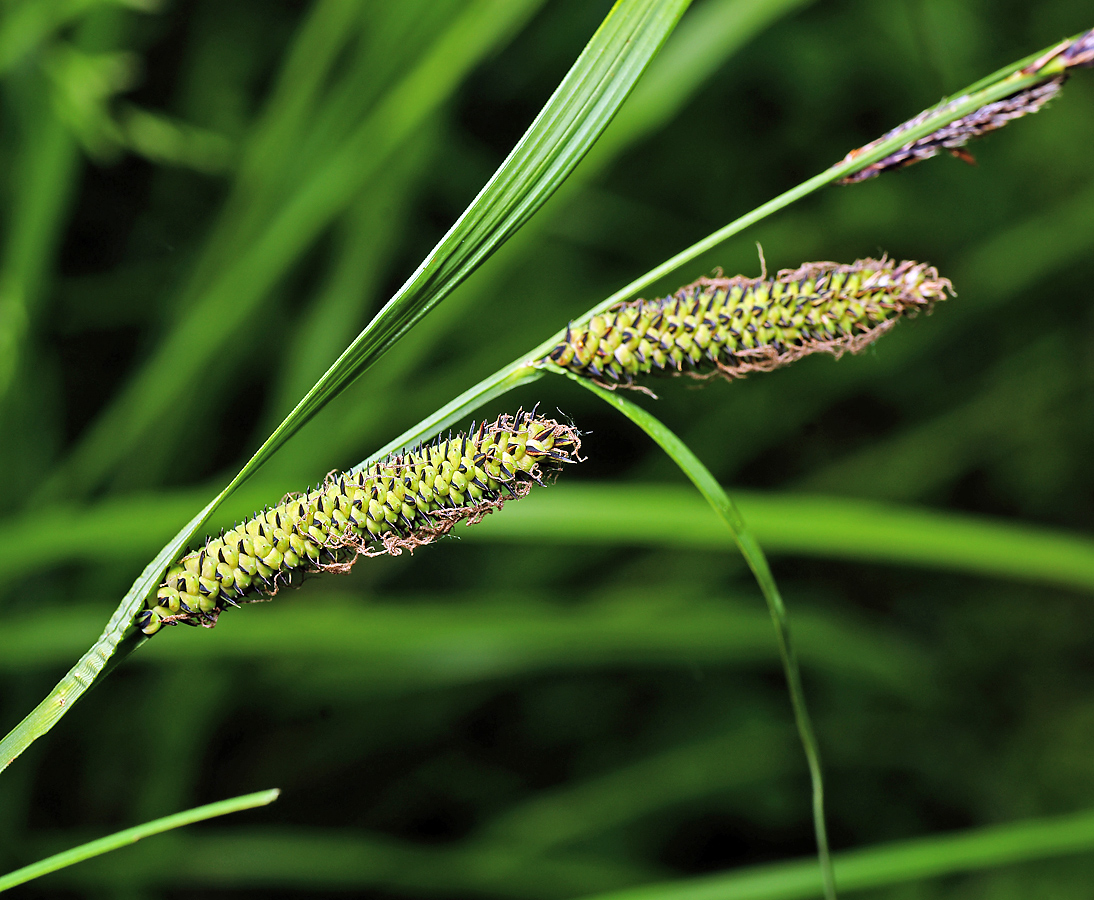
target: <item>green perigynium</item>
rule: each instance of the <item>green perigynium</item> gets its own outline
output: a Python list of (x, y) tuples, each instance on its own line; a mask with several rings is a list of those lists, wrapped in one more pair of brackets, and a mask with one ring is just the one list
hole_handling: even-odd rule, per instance
[(550, 352), (549, 359), (558, 365), (602, 382), (631, 385), (636, 377), (648, 373), (743, 376), (750, 372), (772, 370), (809, 354), (857, 352), (894, 325), (900, 317), (927, 310), (953, 290), (950, 282), (929, 265), (908, 261), (863, 259), (847, 266), (829, 262), (809, 263), (796, 270), (782, 270), (773, 279), (743, 277), (702, 279), (663, 299), (630, 301), (592, 318), (584, 328), (568, 328), (565, 339)]
[(282, 586), (297, 583), (304, 573), (328, 570), (345, 571), (359, 555), (395, 554), (426, 544), (447, 533), (459, 520), (477, 521), (508, 499), (525, 495), (531, 486), (566, 463), (579, 461), (580, 436), (572, 427), (529, 413), (518, 412), (454, 437), (379, 461), (363, 470), (331, 476), (318, 487), (255, 516), (181, 558), (167, 573), (164, 581), (135, 622), (148, 635), (169, 624), (213, 625), (224, 606), (271, 596)]

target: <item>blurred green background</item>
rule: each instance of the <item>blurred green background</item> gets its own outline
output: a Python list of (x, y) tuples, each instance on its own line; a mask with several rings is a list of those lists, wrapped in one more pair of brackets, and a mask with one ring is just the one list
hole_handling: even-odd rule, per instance
[[(807, 781), (769, 621), (758, 591), (710, 513), (638, 430), (571, 385), (550, 378), (493, 404), (487, 414), (540, 402), (585, 430), (588, 463), (472, 531), (408, 557), (377, 559), (223, 618), (215, 631), (174, 629), (143, 647), (1, 777), (0, 868), (6, 871), (88, 838), (206, 801), (277, 785), (284, 793), (274, 806), (155, 839), (25, 887), (26, 897), (578, 897), (638, 884), (805, 856), (813, 850)], [(12, 727), (91, 643), (145, 562), (224, 484), (459, 215), (524, 130), (611, 6), (601, 0), (176, 0), (7, 0), (0, 13), (0, 472), (0, 726)], [(745, 233), (659, 286), (663, 293), (714, 269), (757, 275), (757, 240), (771, 269), (884, 254), (933, 262), (960, 294), (853, 359), (815, 358), (734, 384), (661, 381), (656, 411), (743, 500), (789, 602), (828, 777), (831, 839), (836, 850), (1094, 808), (1094, 540), (1094, 304), (1094, 72), (1080, 72), (1048, 109), (976, 144), (977, 168), (946, 157), (854, 187), (827, 189)], [(454, 296), (296, 437), (218, 514), (221, 525), (362, 458), (643, 271), (938, 100), (1000, 67), (1093, 24), (1089, 2), (697, 0), (616, 121), (556, 198)], [(876, 898), (1090, 897), (1094, 859), (1089, 853), (871, 891)]]

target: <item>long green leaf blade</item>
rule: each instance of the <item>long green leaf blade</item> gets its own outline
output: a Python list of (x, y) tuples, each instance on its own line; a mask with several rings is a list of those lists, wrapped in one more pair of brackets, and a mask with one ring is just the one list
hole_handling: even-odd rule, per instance
[[(1094, 540), (1083, 534), (1024, 523), (877, 500), (808, 494), (734, 491), (739, 506), (769, 555), (795, 555), (909, 566), (1094, 591)], [(467, 541), (603, 544), (635, 544), (717, 550), (733, 543), (722, 522), (691, 489), (669, 484), (584, 484), (560, 484), (550, 492), (534, 493), (527, 501), (510, 509), (504, 519), (489, 517), (462, 538)], [(201, 495), (195, 490), (151, 498), (138, 496), (108, 500), (87, 509), (56, 507), (27, 514), (0, 526), (0, 581), (12, 581), (38, 569), (70, 562), (128, 563), (168, 536), (175, 523), (190, 510)], [(261, 504), (264, 498), (244, 488), (231, 503), (241, 514)]]
[[(352, 830), (320, 830), (313, 827), (307, 830), (224, 829), (215, 836), (183, 831), (171, 837), (173, 852), (167, 856), (148, 852), (152, 846), (138, 847), (126, 858), (127, 870), (139, 883), (161, 887), (221, 887), (228, 878), (236, 888), (284, 890), (287, 883), (300, 890), (400, 890), (413, 894), (428, 893), (521, 898), (558, 898), (560, 884), (571, 889), (565, 894), (572, 897), (601, 872), (617, 883), (635, 880), (641, 869), (619, 869), (598, 857), (574, 857), (560, 853), (529, 858), (514, 866), (510, 848), (471, 840), (456, 847), (425, 845)], [(1084, 810), (1078, 813), (1020, 821), (877, 845), (835, 854), (835, 868), (845, 894), (1089, 853), (1094, 849), (1094, 811)], [(820, 894), (820, 875), (811, 857), (666, 882), (646, 881), (640, 885), (581, 894), (585, 900), (808, 900)], [(115, 887), (117, 875), (113, 868), (93, 873), (76, 870), (62, 877), (74, 888)], [(590, 862), (585, 868), (572, 864), (582, 858)]]
[[(1087, 591), (1094, 590), (1094, 541), (1087, 536), (1036, 525), (867, 499), (807, 494), (734, 492), (737, 503), (768, 553), (903, 565), (1054, 585)], [(604, 543), (629, 543), (713, 549), (731, 544), (723, 524), (690, 489), (669, 485), (561, 484), (548, 495), (535, 495), (500, 522), (487, 519), (466, 540)]]
[[(842, 891), (849, 892), (1078, 853), (1094, 850), (1094, 812), (1084, 811), (1073, 815), (1027, 821), (901, 842), (837, 854), (834, 865)], [(595, 896), (595, 900), (803, 900), (817, 896), (822, 884), (814, 860), (803, 860), (745, 869), (686, 881), (649, 885)]]
[[(300, 186), (285, 197), (271, 197), (253, 188), (255, 161), (241, 172), (240, 195), (225, 213), (226, 222), (213, 235), (213, 258), (226, 251), (230, 258), (209, 284), (202, 286), (196, 300), (136, 376), (101, 415), (45, 489), (46, 495), (85, 493), (93, 488), (169, 415), (172, 408), (197, 382), (218, 354), (225, 353), (279, 281), (322, 232), (373, 179), (380, 178), (394, 155), (421, 129), (460, 85), (468, 72), (534, 11), (536, 0), (473, 0), (366, 118), (331, 152), (300, 177)], [(264, 123), (251, 150), (259, 155), (294, 124), (279, 118)]]
[(236, 812), (267, 805), (277, 799), (280, 793), (279, 789), (270, 789), (209, 804), (157, 819), (84, 844), (19, 869), (0, 877), (0, 893), (31, 880), (114, 850), (130, 845), (142, 839), (187, 825)]

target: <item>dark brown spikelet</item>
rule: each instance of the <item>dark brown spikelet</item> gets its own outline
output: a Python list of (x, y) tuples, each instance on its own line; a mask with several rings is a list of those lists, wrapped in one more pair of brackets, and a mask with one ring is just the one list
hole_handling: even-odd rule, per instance
[[(1067, 75), (1058, 75), (1046, 81), (979, 108), (971, 113), (946, 125), (934, 132), (907, 144), (891, 154), (859, 171), (838, 180), (839, 184), (851, 184), (870, 179), (884, 172), (914, 164), (945, 151), (968, 162), (974, 162), (973, 158), (962, 149), (969, 141), (1002, 127), (1013, 120), (1035, 112), (1057, 94)], [(963, 97), (946, 104), (927, 110), (870, 143), (850, 152), (844, 161), (849, 161), (870, 151), (882, 143), (919, 125), (932, 116), (953, 108), (968, 99)]]
[(167, 573), (164, 582), (136, 618), (137, 626), (150, 635), (167, 623), (212, 626), (225, 606), (269, 598), (282, 586), (299, 583), (304, 573), (347, 570), (359, 555), (398, 554), (436, 540), (463, 519), (472, 524), (510, 499), (525, 496), (533, 482), (541, 483), (567, 463), (579, 461), (580, 438), (572, 427), (531, 413), (517, 412), (459, 435), (381, 460), (364, 469), (329, 476), (322, 485), (264, 511), (182, 557)]
[(780, 271), (773, 279), (730, 278), (702, 279), (663, 299), (631, 301), (592, 318), (584, 328), (569, 327), (565, 339), (546, 357), (558, 365), (603, 383), (632, 386), (636, 377), (648, 373), (660, 374), (721, 375), (730, 379), (752, 372), (771, 370), (813, 353), (857, 352), (894, 325), (900, 317), (927, 310), (953, 290), (950, 282), (928, 265), (907, 261), (863, 259), (849, 265), (824, 262), (806, 264), (799, 269)]
[[(1065, 41), (1009, 77), (1018, 78), (1045, 72), (1045, 80), (986, 105), (930, 134), (909, 143), (888, 156), (838, 180), (838, 184), (853, 184), (875, 177), (883, 172), (907, 166), (932, 157), (945, 150), (969, 163), (976, 162), (970, 154), (962, 149), (969, 141), (1002, 127), (1012, 120), (1037, 112), (1057, 94), (1068, 77), (1070, 69), (1094, 66), (1094, 28), (1073, 40)], [(953, 101), (927, 110), (870, 143), (849, 153), (842, 162), (850, 161), (875, 148), (880, 144), (917, 126), (933, 115), (949, 110), (966, 101), (968, 97), (960, 97)]]

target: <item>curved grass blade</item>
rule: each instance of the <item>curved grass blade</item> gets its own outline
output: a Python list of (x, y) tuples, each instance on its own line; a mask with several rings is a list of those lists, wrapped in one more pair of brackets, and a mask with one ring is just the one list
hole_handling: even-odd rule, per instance
[[(836, 854), (834, 865), (844, 892), (877, 888), (1031, 861), (1089, 852), (1094, 848), (1094, 812), (1087, 810), (1076, 814), (1019, 822), (899, 842)], [(810, 859), (748, 868), (694, 879), (658, 884), (651, 884), (595, 896), (587, 900), (807, 900), (816, 896), (821, 886), (814, 862)]]
[(0, 402), (5, 397), (20, 364), (26, 339), (39, 299), (46, 272), (60, 238), (61, 222), (69, 204), (79, 162), (77, 146), (66, 124), (57, 117), (43, 83), (17, 83), (25, 109), (26, 136), (15, 162), (14, 194), (8, 204), (10, 209), (0, 267)]
[[(313, 242), (371, 181), (383, 177), (385, 167), (415, 133), (420, 131), (475, 67), (533, 13), (537, 0), (471, 0), (435, 40), (412, 60), (409, 69), (352, 131), (302, 172), (269, 172), (269, 146), (286, 131), (301, 127), (299, 118), (276, 116), (262, 123), (249, 149), (238, 186), (210, 240), (211, 247), (183, 294), (183, 315), (125, 387), (98, 416), (65, 461), (40, 490), (41, 497), (85, 494), (99, 485), (155, 428), (169, 428), (170, 411), (199, 381), (211, 362), (255, 315), (270, 292)], [(282, 158), (302, 154), (277, 147)], [(299, 95), (308, 107), (306, 79)], [(256, 165), (267, 182), (255, 184)], [(283, 183), (299, 185), (282, 197)], [(271, 173), (277, 188), (268, 189)], [(287, 77), (299, 68), (291, 64)]]
[(922, 118), (917, 125), (876, 144), (873, 148), (850, 159), (845, 159), (733, 221), (685, 249), (624, 287), (577, 321), (578, 325), (619, 302), (629, 299), (642, 290), (747, 228), (829, 184), (856, 173), (881, 160), (910, 142), (937, 131), (941, 127), (966, 116), (984, 106), (1045, 81), (1044, 71), (1026, 75), (1018, 74), (1023, 64), (1036, 59), (1055, 48), (1055, 44), (1015, 64), (1011, 64), (942, 102), (935, 112)]
[(145, 838), (197, 822), (244, 810), (267, 805), (277, 799), (280, 793), (279, 789), (270, 789), (209, 804), (157, 819), (84, 844), (19, 869), (0, 877), (0, 892), (58, 870), (134, 843)]
[(825, 822), (823, 777), (818, 746), (806, 705), (799, 667), (791, 636), (789, 616), (762, 549), (731, 498), (727, 495), (707, 468), (677, 436), (655, 417), (620, 394), (603, 388), (586, 378), (551, 364), (547, 370), (563, 375), (596, 395), (634, 422), (666, 452), (692, 482), (729, 528), (764, 595), (775, 629), (796, 722), (805, 753), (812, 783), (813, 819), (825, 898), (834, 900), (836, 893)]
[(456, 294), (453, 300), (421, 322), (375, 375), (366, 401), (358, 406), (354, 422), (350, 423), (346, 435), (360, 435), (367, 421), (390, 407), (390, 398), (398, 395), (385, 389), (426, 365), (430, 350), (440, 346), (445, 334), (465, 311), (481, 299), (504, 289), (503, 282), (534, 263), (535, 250), (549, 222), (567, 208), (566, 201), (599, 176), (623, 151), (663, 127), (685, 106), (708, 79), (742, 46), (780, 18), (814, 1), (810, 0), (709, 0), (685, 16), (664, 49), (660, 52), (610, 126), (559, 191), (553, 204), (526, 226), (505, 247), (504, 260), (496, 260)]
[[(1085, 535), (1028, 524), (870, 499), (791, 493), (734, 492), (735, 499), (767, 553), (901, 565), (1062, 587), (1087, 592), (1094, 591), (1094, 541)], [(584, 484), (560, 485), (549, 494), (536, 495), (502, 522), (486, 522), (466, 537), (472, 541), (593, 543), (614, 545), (630, 543), (658, 546), (716, 549), (731, 543), (723, 524), (690, 489), (673, 485), (645, 484)]]
[(459, 284), (538, 209), (570, 173), (610, 121), (644, 69), (675, 26), (691, 0), (620, 0), (528, 131), (476, 199), (413, 274), (283, 422), (252, 460), (256, 465), (311, 418), (327, 402), (361, 374), (423, 316)]
[[(601, 134), (684, 12), (691, 0), (619, 0), (519, 143), (462, 216), (406, 282), (228, 484), (155, 558), (133, 585), (110, 620), (100, 639), (31, 714), (0, 742), (0, 771), (12, 762), (34, 740), (46, 732), (91, 685), (125, 640), (126, 653), (141, 642), (130, 626), (145, 597), (155, 589), (164, 570), (223, 499), (251, 476), (275, 450), (392, 346), (419, 319), (444, 298), (545, 202)], [(494, 384), (494, 395), (505, 389)]]

